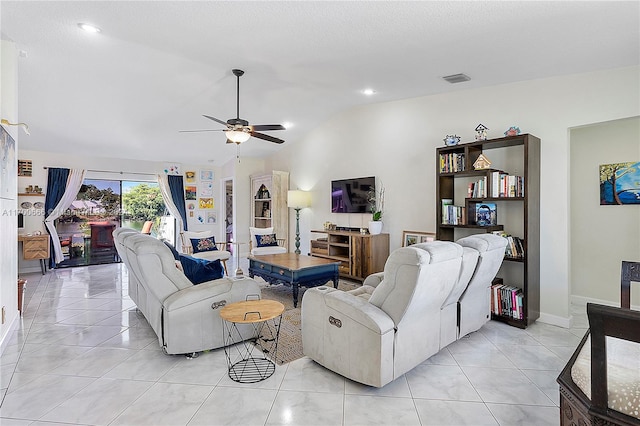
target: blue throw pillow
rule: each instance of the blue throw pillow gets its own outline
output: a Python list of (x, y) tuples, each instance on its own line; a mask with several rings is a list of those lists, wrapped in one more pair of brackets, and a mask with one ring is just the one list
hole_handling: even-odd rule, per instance
[(179, 259), (182, 265), (182, 268), (185, 275), (194, 285), (213, 280), (222, 278), (224, 271), (222, 266), (220, 260), (209, 261), (209, 260), (195, 258), (187, 255), (180, 254)]
[(264, 235), (256, 235), (256, 238), (258, 247), (263, 247), (278, 246), (278, 243), (276, 238), (276, 234), (266, 234)]
[(175, 248), (172, 244), (165, 240), (163, 240), (163, 243), (170, 249), (175, 260), (180, 260), (179, 258), (179, 254)]
[(191, 239), (192, 249), (193, 247), (193, 253), (195, 253), (218, 250), (215, 241), (215, 237), (212, 236), (207, 238), (199, 239)]

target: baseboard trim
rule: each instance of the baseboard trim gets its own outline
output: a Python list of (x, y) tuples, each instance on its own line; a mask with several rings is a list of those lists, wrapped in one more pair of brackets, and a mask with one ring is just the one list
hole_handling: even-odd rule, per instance
[(7, 329), (6, 333), (3, 337), (1, 342), (0, 343), (0, 357), (4, 352), (4, 351), (8, 345), (8, 343), (14, 332), (21, 318), (20, 314), (17, 310), (17, 315), (15, 315), (11, 324)]
[(567, 318), (541, 312), (539, 317), (537, 321), (547, 324), (561, 327), (566, 328), (570, 328), (572, 323), (573, 317), (571, 316)]
[[(571, 298), (571, 303), (581, 306), (586, 306), (587, 303), (594, 303), (603, 305), (608, 306), (616, 307), (620, 307), (620, 302), (614, 302), (607, 300), (592, 298), (582, 296), (572, 295)], [(640, 310), (640, 305), (631, 305), (631, 310)]]

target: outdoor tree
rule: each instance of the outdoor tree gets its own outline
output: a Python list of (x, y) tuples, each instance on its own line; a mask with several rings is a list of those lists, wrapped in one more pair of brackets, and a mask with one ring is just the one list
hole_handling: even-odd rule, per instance
[(119, 194), (113, 192), (112, 188), (107, 188), (102, 190), (98, 189), (95, 185), (92, 184), (88, 185), (82, 185), (77, 197), (80, 200), (90, 200), (95, 201), (103, 207), (105, 212), (105, 216), (116, 216), (119, 214), (120, 204), (120, 198)]
[(129, 192), (122, 194), (122, 199), (124, 211), (132, 220), (154, 220), (155, 218), (163, 215), (165, 207), (159, 186), (152, 186), (143, 183), (133, 187)]

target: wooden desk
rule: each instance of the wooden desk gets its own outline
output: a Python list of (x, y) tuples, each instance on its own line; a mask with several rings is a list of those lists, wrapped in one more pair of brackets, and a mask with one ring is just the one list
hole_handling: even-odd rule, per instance
[(18, 242), (23, 242), (22, 250), (24, 260), (40, 260), (41, 269), (43, 276), (46, 272), (46, 261), (50, 256), (50, 248), (49, 237), (48, 233), (43, 235), (34, 235), (30, 236), (24, 235), (18, 235)]

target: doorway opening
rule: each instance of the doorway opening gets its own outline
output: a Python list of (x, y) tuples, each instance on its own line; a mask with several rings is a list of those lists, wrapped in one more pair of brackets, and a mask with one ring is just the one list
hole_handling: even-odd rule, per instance
[[(223, 184), (224, 186), (225, 200), (223, 210), (224, 218), (226, 242), (230, 243), (234, 242), (234, 225), (233, 202), (233, 180), (232, 178), (224, 180)], [(228, 244), (227, 249), (233, 254), (234, 244)]]

